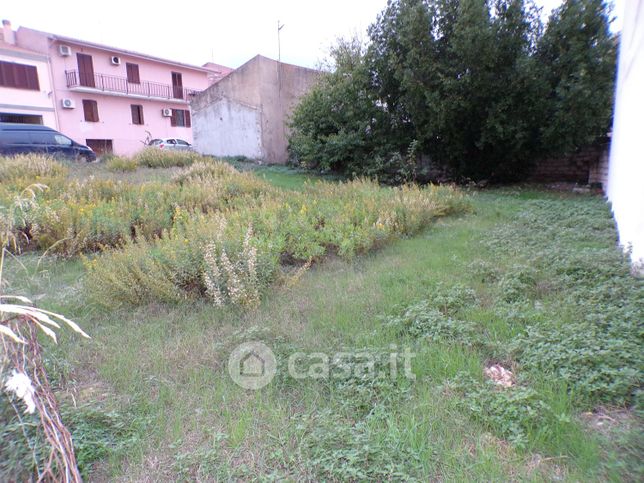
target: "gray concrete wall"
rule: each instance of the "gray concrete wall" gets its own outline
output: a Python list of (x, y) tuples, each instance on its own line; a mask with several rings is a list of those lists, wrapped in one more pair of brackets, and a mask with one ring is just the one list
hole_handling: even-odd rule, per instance
[(194, 144), (195, 148), (201, 153), (219, 156), (245, 156), (252, 159), (263, 159), (261, 124), (262, 124), (261, 113), (257, 108), (233, 101), (224, 97), (216, 100), (206, 108), (198, 111), (193, 111), (192, 118), (192, 125)]
[(319, 78), (319, 71), (282, 63), (261, 56), (257, 56), (222, 80), (195, 97), (192, 102), (194, 143), (197, 150), (203, 153), (218, 156), (242, 155), (271, 163), (284, 163), (288, 160), (287, 145), (287, 124), (293, 108), (301, 96), (307, 92)]

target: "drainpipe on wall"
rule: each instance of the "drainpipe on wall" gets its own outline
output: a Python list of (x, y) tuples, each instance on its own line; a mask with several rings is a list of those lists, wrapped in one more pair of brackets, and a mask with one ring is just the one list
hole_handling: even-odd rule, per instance
[(53, 43), (52, 39), (48, 38), (47, 59), (48, 65), (49, 67), (48, 72), (50, 81), (51, 91), (51, 96), (53, 101), (54, 107), (55, 129), (60, 131), (59, 112), (59, 108), (58, 99), (56, 93), (56, 87), (54, 81), (54, 77), (53, 66), (50, 54)]

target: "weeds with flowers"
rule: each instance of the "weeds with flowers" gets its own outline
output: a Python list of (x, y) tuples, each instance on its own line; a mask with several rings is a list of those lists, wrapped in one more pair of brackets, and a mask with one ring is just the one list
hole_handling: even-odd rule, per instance
[(287, 272), (317, 261), (332, 253), (347, 259), (372, 250), (398, 237), (412, 235), (430, 224), (435, 218), (468, 210), (468, 204), (460, 193), (449, 187), (420, 187), (412, 185), (387, 189), (370, 180), (356, 180), (345, 183), (320, 182), (307, 185), (302, 192), (279, 190), (248, 172), (241, 173), (228, 164), (192, 153), (166, 152), (148, 149), (131, 159), (111, 158), (109, 169), (129, 170), (132, 164), (151, 167), (184, 166), (171, 180), (139, 183), (92, 178), (70, 181), (68, 169), (50, 158), (0, 158), (0, 175), (3, 180), (0, 198), (8, 199), (25, 189), (33, 178), (43, 179), (48, 187), (24, 212), (21, 222), (10, 226), (24, 248), (33, 248), (68, 257), (84, 254), (88, 271), (87, 288), (96, 300), (108, 305), (115, 303), (138, 304), (154, 301), (175, 302), (189, 298), (207, 296), (217, 305), (255, 306), (263, 291)]

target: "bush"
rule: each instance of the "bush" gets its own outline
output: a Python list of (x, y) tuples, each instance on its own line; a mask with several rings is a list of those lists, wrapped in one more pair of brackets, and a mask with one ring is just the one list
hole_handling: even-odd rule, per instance
[(4, 184), (13, 184), (22, 180), (29, 179), (27, 185), (37, 182), (40, 178), (55, 177), (64, 177), (69, 170), (49, 156), (32, 154), (27, 154), (10, 157), (0, 157), (0, 182)]
[(118, 172), (128, 172), (135, 171), (139, 166), (137, 161), (133, 159), (117, 156), (111, 156), (106, 162), (106, 166), (109, 171)]
[[(46, 184), (48, 188), (38, 193), (25, 209), (24, 217), (10, 223), (5, 219), (8, 214), (2, 214), (2, 226), (9, 226), (24, 248), (35, 248), (69, 256), (98, 250), (104, 247), (117, 247), (137, 234), (148, 239), (160, 236), (163, 230), (171, 229), (178, 216), (184, 217), (196, 213), (205, 213), (232, 208), (243, 199), (246, 204), (255, 202), (255, 198), (272, 192), (272, 187), (249, 173), (241, 174), (224, 162), (201, 161), (177, 175), (174, 183), (148, 182), (138, 184), (93, 178), (68, 181), (66, 168), (47, 158), (35, 157), (22, 164), (11, 158), (2, 158), (0, 169), (4, 169), (6, 181), (0, 184), (0, 199), (8, 205), (35, 181)], [(118, 166), (131, 166), (130, 162), (123, 158), (112, 158)]]
[(290, 150), (294, 161), (319, 169), (331, 169), (348, 175), (371, 176), (398, 182), (416, 174), (414, 164), (436, 167), (457, 179), (489, 179), (509, 181), (524, 179), (537, 160), (573, 152), (605, 135), (610, 128), (617, 42), (609, 30), (610, 18), (607, 2), (599, 0), (568, 0), (554, 10), (544, 29), (539, 12), (531, 1), (462, 2), (458, 0), (391, 0), (369, 28), (369, 45), (342, 41), (330, 51), (334, 66), (296, 106), (290, 131)]
[[(450, 188), (404, 186), (400, 188), (381, 188), (376, 183), (360, 180), (347, 183), (318, 183), (308, 187), (304, 193), (272, 189), (254, 179), (220, 167), (223, 175), (207, 185), (215, 186), (228, 176), (233, 176), (232, 186), (241, 186), (243, 190), (232, 195), (229, 184), (223, 191), (234, 200), (221, 208), (221, 214), (181, 212), (181, 216), (175, 216), (172, 229), (164, 231), (159, 238), (131, 241), (121, 248), (108, 251), (88, 263), (89, 273), (87, 285), (98, 301), (108, 306), (116, 302), (131, 304), (145, 303), (154, 300), (175, 302), (184, 298), (208, 294), (216, 304), (224, 303), (253, 304), (270, 283), (276, 280), (280, 261), (286, 264), (304, 264), (333, 252), (347, 259), (373, 249), (397, 237), (412, 235), (432, 222), (435, 218), (467, 209), (467, 204), (461, 194)], [(184, 188), (199, 182), (204, 169), (195, 164), (189, 177), (185, 173), (177, 178)], [(250, 249), (257, 264), (251, 271), (248, 267)], [(238, 284), (243, 295), (234, 295)], [(247, 235), (250, 226), (253, 235)]]
[(150, 147), (142, 150), (135, 155), (133, 159), (138, 165), (153, 168), (165, 168), (177, 166), (182, 167), (188, 166), (192, 164), (197, 160), (208, 159), (193, 151), (170, 150), (166, 150)]

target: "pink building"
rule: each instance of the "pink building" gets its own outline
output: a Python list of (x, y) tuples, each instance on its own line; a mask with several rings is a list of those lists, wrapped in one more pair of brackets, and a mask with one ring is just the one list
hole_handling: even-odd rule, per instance
[(39, 53), (48, 58), (53, 88), (49, 95), (55, 108), (57, 123), (56, 128), (78, 142), (86, 144), (98, 153), (111, 152), (128, 156), (141, 149), (148, 138), (179, 138), (192, 143), (191, 117), (189, 101), (194, 93), (202, 91), (233, 70), (213, 63), (200, 67), (21, 27), (13, 35), (16, 47)]
[(0, 33), (0, 122), (15, 122), (43, 124), (55, 129), (58, 127), (53, 96), (52, 80), (48, 56), (44, 54), (16, 46), (14, 33), (9, 22), (3, 20), (3, 27)]

